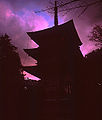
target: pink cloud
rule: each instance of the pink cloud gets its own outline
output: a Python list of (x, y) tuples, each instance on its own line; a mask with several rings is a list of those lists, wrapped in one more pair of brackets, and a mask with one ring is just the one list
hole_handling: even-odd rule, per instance
[[(30, 37), (25, 33), (27, 32), (43, 29), (48, 27), (48, 23), (46, 19), (45, 21), (45, 18), (41, 16), (37, 15), (33, 12), (29, 10), (25, 9), (21, 9), (23, 10), (21, 12), (24, 14), (20, 15), (15, 12), (13, 12), (10, 6), (3, 2), (0, 2), (0, 33), (3, 34), (7, 33), (9, 35), (12, 40), (11, 42), (17, 47), (18, 47), (18, 51), (20, 55), (21, 59), (23, 65), (26, 66), (35, 65), (37, 61), (28, 56), (23, 50), (25, 48), (33, 48), (31, 47), (35, 48), (39, 46), (36, 43), (30, 39)], [(33, 79), (38, 80), (38, 78), (34, 77), (33, 75), (33, 78), (30, 74), (26, 73), (28, 76), (29, 77)]]
[(25, 71), (22, 73), (26, 76), (24, 76), (25, 80), (28, 80), (29, 79), (38, 81), (41, 80), (41, 79), (30, 74)]
[[(12, 10), (8, 4), (3, 2), (0, 2), (0, 31), (1, 35), (3, 33), (7, 33), (12, 39), (12, 43), (16, 45), (14, 46), (17, 46), (19, 50), (22, 60), (24, 59), (25, 53), (22, 52), (23, 48), (27, 48), (38, 47), (38, 45), (30, 39), (28, 35), (27, 36), (26, 32), (38, 30), (43, 29), (48, 27), (48, 23), (46, 19), (45, 21), (45, 18), (41, 16), (37, 15), (32, 11), (26, 9), (22, 9), (21, 13), (22, 12), (23, 14), (21, 15), (17, 14), (17, 13), (12, 11)], [(21, 55), (22, 54), (24, 55)], [(23, 61), (22, 62), (23, 64)]]
[[(24, 53), (23, 48), (27, 48), (38, 47), (38, 45), (33, 41), (32, 41), (26, 33), (27, 32), (31, 31), (35, 31), (43, 29), (48, 27), (48, 22), (43, 16), (35, 14), (32, 6), (34, 1), (32, 0), (28, 1), (23, 0), (22, 4), (20, 0), (13, 1), (15, 0), (1, 0), (0, 3), (0, 33), (7, 33), (12, 39), (12, 43), (19, 48), (18, 49), (19, 53), (21, 57), (22, 63), (24, 65), (35, 65), (36, 61), (36, 60), (30, 58), (32, 57), (28, 57), (26, 53)], [(79, 36), (81, 40), (84, 44), (81, 46), (81, 50), (83, 54), (84, 55), (96, 48), (95, 47), (94, 44), (89, 42), (88, 41), (89, 30), (91, 29), (92, 25), (100, 22), (100, 24), (102, 20), (100, 18), (101, 10), (100, 8), (100, 13), (98, 8), (95, 11), (93, 7), (91, 11), (91, 9), (86, 12), (83, 16), (79, 18), (77, 18), (73, 11), (73, 14), (69, 13), (65, 16), (64, 17), (60, 16), (65, 23), (66, 20), (66, 22), (71, 19), (74, 18), (75, 26), (78, 32)], [(37, 4), (38, 2), (38, 6), (41, 7), (41, 6), (44, 7), (46, 2), (36, 1)], [(28, 4), (30, 5), (27, 9)], [(35, 3), (35, 7), (36, 9), (36, 5)], [(100, 14), (98, 14), (99, 11)], [(25, 7), (26, 5), (26, 9)], [(32, 11), (31, 9), (32, 7)], [(37, 8), (39, 9), (41, 8)], [(41, 5), (42, 4), (44, 5)]]
[(97, 49), (97, 48), (94, 43), (90, 42), (86, 42), (88, 43), (84, 43), (80, 48), (81, 51), (83, 55), (84, 56), (96, 49)]

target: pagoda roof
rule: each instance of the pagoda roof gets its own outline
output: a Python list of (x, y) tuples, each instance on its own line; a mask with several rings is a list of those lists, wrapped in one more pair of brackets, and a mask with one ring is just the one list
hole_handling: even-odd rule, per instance
[[(76, 46), (78, 46), (82, 45), (82, 43), (79, 38), (73, 22), (73, 20), (71, 20), (63, 24), (56, 26), (46, 29), (38, 31), (32, 32), (27, 32), (27, 33), (30, 37), (30, 38), (36, 42), (36, 43), (40, 45), (41, 44), (43, 44), (47, 42), (49, 43), (50, 42), (55, 42), (53, 38), (58, 37), (60, 38), (60, 35), (62, 37), (67, 36), (68, 39), (70, 37), (68, 36), (74, 37), (74, 41), (72, 41), (74, 45), (74, 42)], [(69, 41), (70, 43), (70, 38)], [(51, 38), (52, 36), (52, 40)]]
[[(41, 59), (40, 60), (43, 60), (44, 59), (45, 62), (45, 59), (48, 59), (53, 57), (53, 58), (57, 56), (60, 54), (60, 52), (62, 52), (63, 49), (59, 49), (57, 50), (57, 48), (56, 49), (51, 49), (51, 48), (49, 49), (48, 47), (47, 50), (46, 49), (42, 49), (39, 47), (40, 48), (24, 49), (24, 51), (30, 56), (33, 58), (37, 60)], [(65, 49), (63, 53), (63, 56), (67, 54), (64, 53), (65, 52)], [(67, 51), (67, 50), (66, 51)]]
[(24, 50), (27, 54), (33, 58), (37, 59), (39, 55), (39, 48), (34, 48), (30, 49), (24, 49)]
[(40, 70), (38, 66), (23, 66), (23, 70), (37, 77), (41, 78), (41, 74), (39, 72)]

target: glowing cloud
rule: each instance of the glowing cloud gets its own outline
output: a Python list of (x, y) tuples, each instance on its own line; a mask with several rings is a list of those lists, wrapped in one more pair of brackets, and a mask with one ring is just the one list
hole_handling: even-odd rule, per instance
[[(26, 33), (26, 32), (31, 31), (33, 31), (43, 29), (48, 27), (48, 23), (46, 19), (45, 21), (45, 18), (41, 16), (37, 15), (33, 12), (30, 10), (28, 10), (24, 8), (20, 12), (16, 12), (12, 11), (12, 9), (10, 5), (9, 5), (5, 2), (0, 2), (0, 33), (2, 34), (6, 33), (11, 37), (13, 45), (14, 44), (17, 48), (18, 46), (18, 50), (21, 56), (22, 62), (23, 64), (25, 60), (24, 59), (26, 55), (23, 51), (23, 48), (27, 48), (38, 47), (38, 45), (30, 39)], [(29, 58), (28, 57), (27, 63), (24, 64), (30, 63), (28, 62)], [(34, 60), (32, 60), (32, 63), (34, 63)], [(22, 13), (23, 14), (19, 14), (21, 13)], [(26, 58), (27, 60), (27, 57)], [(30, 61), (31, 63), (31, 60)]]
[[(5, 2), (0, 2), (0, 34), (4, 34), (7, 33), (10, 37), (13, 40), (11, 41), (17, 48), (18, 46), (18, 51), (21, 57), (22, 64), (25, 65), (35, 65), (36, 61), (37, 60), (35, 60), (30, 57), (25, 53), (24, 53), (23, 49), (25, 48), (29, 49), (27, 48), (33, 48), (31, 47), (35, 48), (39, 46), (36, 43), (30, 39), (26, 32), (31, 31), (33, 31), (43, 29), (48, 27), (48, 23), (46, 19), (45, 21), (45, 18), (41, 16), (37, 15), (33, 12), (31, 10), (23, 9), (22, 9), (19, 14), (19, 12), (16, 12), (12, 11), (12, 9), (10, 5)], [(31, 74), (26, 73), (27, 76), (35, 80), (37, 80), (39, 79), (35, 77), (30, 75)], [(20, 14), (21, 13), (23, 14)]]
[(25, 80), (29, 80), (28, 79), (39, 81), (40, 79), (30, 74), (25, 71), (22, 73), (26, 76), (24, 76)]

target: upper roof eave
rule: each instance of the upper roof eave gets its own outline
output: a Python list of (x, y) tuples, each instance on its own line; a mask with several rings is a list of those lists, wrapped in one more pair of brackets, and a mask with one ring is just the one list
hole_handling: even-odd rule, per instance
[(57, 28), (57, 29), (61, 27), (63, 27), (69, 24), (73, 24), (73, 20), (71, 20), (63, 24), (56, 26), (54, 26), (50, 28), (44, 29), (39, 31), (31, 32), (27, 32), (27, 33), (31, 38), (32, 33), (33, 35), (36, 34), (42, 33), (47, 31), (47, 32)]
[[(46, 34), (48, 35), (49, 34), (53, 35), (51, 34), (55, 33), (55, 31), (60, 30), (62, 30), (62, 32), (60, 33), (64, 34), (63, 30), (68, 31), (69, 29), (69, 32), (71, 28), (74, 29), (75, 29), (76, 33), (78, 32), (76, 31), (75, 26), (73, 20), (71, 20), (63, 24), (49, 28), (43, 30), (32, 32), (27, 32), (27, 33), (31, 39), (38, 43), (38, 45), (40, 41), (38, 40), (42, 39), (46, 39), (42, 37), (47, 35)], [(82, 42), (80, 40), (79, 38), (78, 45), (82, 45)], [(79, 37), (78, 34), (77, 35), (77, 37)], [(67, 32), (66, 31), (66, 33), (67, 33)], [(49, 37), (50, 37), (50, 36), (49, 35)]]

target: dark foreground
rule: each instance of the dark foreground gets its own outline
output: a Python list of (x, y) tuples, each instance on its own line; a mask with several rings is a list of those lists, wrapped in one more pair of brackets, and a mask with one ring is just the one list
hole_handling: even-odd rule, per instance
[(70, 98), (68, 99), (59, 99), (61, 100), (51, 99), (43, 101), (43, 104), (41, 109), (40, 118), (38, 119), (43, 120), (71, 120), (72, 116), (72, 107), (71, 103)]

